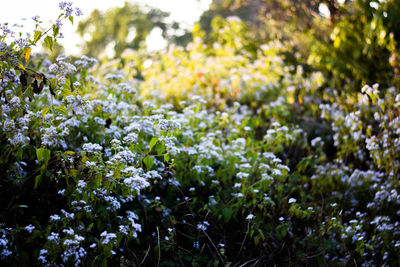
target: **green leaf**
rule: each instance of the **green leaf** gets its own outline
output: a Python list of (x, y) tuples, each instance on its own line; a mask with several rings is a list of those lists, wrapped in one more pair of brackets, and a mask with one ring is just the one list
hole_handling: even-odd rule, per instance
[(65, 80), (64, 87), (65, 88), (69, 90), (70, 92), (71, 90), (71, 83), (70, 79), (66, 78)]
[(87, 69), (83, 68), (81, 70), (81, 74), (82, 78), (86, 78), (88, 74), (88, 73)]
[(56, 78), (52, 78), (50, 81), (50, 84), (53, 89), (56, 87), (57, 78), (56, 80)]
[(117, 167), (114, 171), (114, 178), (119, 178), (121, 175), (121, 171), (120, 167)]
[(56, 108), (57, 111), (65, 116), (68, 116), (68, 112), (64, 106), (60, 106)]
[(157, 147), (157, 152), (158, 156), (160, 156), (164, 153), (165, 149), (165, 144), (164, 142), (160, 142), (158, 146)]
[(231, 208), (225, 207), (222, 211), (224, 217), (224, 221), (227, 222), (229, 221), (233, 213)]
[(73, 25), (74, 20), (73, 22), (73, 17), (71, 16), (70, 15), (69, 19)]
[(148, 156), (143, 159), (145, 160), (143, 160), (148, 170), (150, 170), (153, 165), (154, 161), (154, 158)]
[(281, 230), (281, 235), (283, 238), (287, 235), (287, 231), (285, 227), (282, 227)]
[(36, 148), (36, 153), (38, 161), (39, 163), (42, 159), (45, 164), (46, 166), (49, 160), (51, 155), (51, 151), (46, 149), (47, 148), (38, 148), (37, 150)]
[(263, 232), (259, 229), (258, 230), (259, 236), (261, 237), (263, 241), (265, 240), (265, 236)]
[(47, 36), (44, 40), (46, 47), (48, 47), (52, 52), (53, 50), (54, 41), (53, 38), (51, 36)]
[(62, 94), (64, 98), (70, 95), (72, 95), (72, 94), (68, 89), (62, 88), (64, 89), (61, 89)]
[(100, 186), (102, 183), (103, 178), (100, 172), (99, 175), (98, 173), (95, 177), (95, 181), (94, 179), (96, 187), (96, 188), (100, 187)]
[(383, 112), (385, 112), (385, 104), (380, 104), (380, 106)]
[(24, 150), (21, 146), (18, 150), (17, 155), (18, 155), (18, 159), (21, 160), (22, 160), (23, 156), (24, 152), (23, 154)]
[(37, 160), (40, 162), (43, 158), (43, 152), (44, 148), (39, 148), (37, 149), (36, 150)]
[(41, 179), (41, 175), (37, 175), (35, 178), (34, 185), (34, 189), (36, 189)]
[(155, 146), (158, 141), (158, 138), (154, 137), (153, 137), (150, 142), (149, 147), (149, 152), (151, 152), (152, 148)]
[(170, 155), (168, 154), (164, 154), (164, 161), (167, 162), (169, 161), (170, 157)]
[(34, 34), (34, 42), (36, 42), (41, 38), (42, 34), (42, 32), (40, 31), (35, 31)]
[(53, 37), (57, 37), (57, 36), (59, 32), (59, 27), (58, 27), (54, 25), (53, 26)]
[(42, 154), (45, 165), (47, 165), (49, 160), (50, 160), (51, 152), (50, 150), (44, 149), (43, 148)]
[(45, 107), (42, 111), (42, 116), (43, 120), (45, 120), (45, 116), (50, 110), (50, 109), (46, 107), (46, 109)]

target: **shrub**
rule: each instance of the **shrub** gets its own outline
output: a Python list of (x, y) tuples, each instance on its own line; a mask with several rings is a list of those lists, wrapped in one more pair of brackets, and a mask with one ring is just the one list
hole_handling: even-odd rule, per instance
[[(59, 29), (57, 23), (47, 32), (37, 29), (33, 39), (7, 41), (12, 32), (2, 24), (1, 49), (1, 148), (0, 166), (3, 171), (0, 182), (1, 197), (0, 238), (1, 262), (5, 265), (142, 265), (193, 265), (202, 266), (243, 264), (316, 265), (356, 263), (362, 265), (394, 265), (398, 262), (399, 148), (399, 93), (395, 87), (380, 93), (377, 85), (364, 87), (358, 97), (361, 101), (344, 103), (315, 98), (313, 94), (321, 84), (320, 72), (304, 79), (301, 69), (283, 65), (274, 51), (279, 50), (279, 44), (274, 43), (261, 47), (256, 57), (229, 50), (226, 55), (217, 43), (213, 54), (205, 51), (198, 39), (184, 50), (172, 49), (169, 53), (148, 58), (154, 63), (143, 72), (143, 80), (133, 79), (131, 67), (116, 68), (114, 62), (103, 64), (85, 56), (75, 60), (61, 55), (52, 63), (41, 56), (30, 57), (30, 48), (42, 39), (50, 48), (59, 36)], [(70, 18), (74, 9), (70, 3), (62, 3), (60, 19)], [(185, 94), (175, 94), (174, 89), (185, 89)], [(307, 89), (296, 95), (299, 87)], [(240, 94), (236, 92), (237, 86), (241, 86)]]

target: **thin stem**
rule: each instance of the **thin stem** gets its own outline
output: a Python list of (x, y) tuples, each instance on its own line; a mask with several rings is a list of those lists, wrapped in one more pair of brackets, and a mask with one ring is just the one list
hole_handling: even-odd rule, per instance
[(156, 230), (157, 228), (157, 233), (158, 249), (158, 261), (157, 266), (159, 266), (160, 262), (161, 253), (160, 248), (160, 243), (159, 232), (159, 228), (157, 225)]
[(246, 239), (249, 232), (250, 221), (249, 223), (248, 221), (247, 230), (245, 236), (241, 244), (240, 250), (239, 251), (236, 257), (236, 258), (239, 257), (244, 245)]
[(147, 257), (148, 254), (150, 250), (151, 246), (149, 244), (149, 247), (144, 257), (140, 263), (138, 264), (141, 265), (142, 265)]

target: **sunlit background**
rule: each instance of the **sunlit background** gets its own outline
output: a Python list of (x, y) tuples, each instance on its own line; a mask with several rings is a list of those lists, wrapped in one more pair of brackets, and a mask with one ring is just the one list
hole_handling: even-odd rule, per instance
[[(11, 25), (16, 24), (24, 26), (24, 31), (30, 33), (35, 24), (32, 18), (32, 14), (38, 15), (43, 22), (43, 25), (52, 25), (49, 23), (55, 21), (59, 12), (58, 3), (61, 1), (49, 0), (16, 0), (12, 1), (4, 1), (0, 10), (0, 23), (8, 22)], [(201, 14), (209, 7), (211, 0), (135, 0), (127, 2), (154, 7), (170, 13), (169, 18), (165, 21), (175, 21), (179, 23), (181, 27), (190, 30), (194, 22), (198, 20)], [(83, 0), (79, 1), (73, 1), (74, 5), (82, 10), (83, 16), (76, 19), (74, 26), (69, 23), (65, 22), (62, 28), (65, 38), (59, 42), (64, 46), (66, 54), (79, 54), (81, 50), (82, 39), (76, 32), (78, 22), (88, 17), (94, 9), (105, 11), (113, 7), (122, 7), (126, 1), (124, 0)], [(165, 47), (166, 41), (162, 38), (160, 28), (155, 28), (150, 34), (146, 42), (148, 50), (158, 50)]]

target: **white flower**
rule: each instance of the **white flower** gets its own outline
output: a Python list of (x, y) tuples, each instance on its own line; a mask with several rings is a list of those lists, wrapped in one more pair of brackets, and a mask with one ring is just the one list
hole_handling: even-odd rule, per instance
[(60, 220), (60, 216), (56, 214), (55, 215), (51, 215), (50, 218), (51, 221), (56, 221)]
[(295, 203), (298, 201), (294, 198), (290, 198), (288, 201), (289, 204), (294, 203)]
[(252, 220), (255, 216), (256, 215), (250, 214), (246, 217), (246, 220)]
[(243, 185), (240, 183), (235, 183), (233, 187), (234, 188), (239, 188)]
[(55, 243), (53, 244), (58, 244), (59, 238), (59, 234), (57, 233), (51, 232), (51, 233), (47, 238), (49, 241)]
[(40, 257), (39, 255), (38, 260), (42, 263), (47, 263), (47, 261), (45, 256), (48, 252), (47, 250), (43, 249), (41, 249), (40, 252)]
[(10, 144), (14, 146), (19, 145), (17, 144), (25, 145), (29, 143), (30, 139), (30, 138), (21, 133), (17, 133), (11, 138), (9, 138)]
[(109, 243), (111, 240), (116, 238), (117, 237), (115, 233), (107, 233), (107, 231), (103, 231), (105, 232), (102, 232), (100, 236), (105, 238), (104, 239), (102, 242), (102, 244), (106, 244), (105, 245)]
[(70, 229), (64, 229), (63, 232), (69, 235), (74, 235), (74, 230)]
[(135, 144), (137, 142), (138, 136), (136, 133), (129, 133), (128, 135), (123, 138), (124, 143), (130, 143)]
[(79, 180), (77, 184), (77, 187), (82, 188), (82, 189), (86, 187), (86, 183), (82, 180)]
[(312, 140), (311, 141), (311, 146), (315, 147), (317, 144), (318, 142), (319, 144), (322, 140), (322, 138), (321, 137), (317, 137)]
[(282, 175), (282, 174), (281, 170), (277, 169), (272, 169), (272, 174), (278, 176)]
[(197, 224), (197, 229), (200, 230), (205, 231), (210, 224), (206, 221), (205, 221), (202, 223)]
[(67, 212), (63, 209), (61, 209), (61, 211), (65, 217), (70, 219), (74, 219), (75, 214), (73, 213), (69, 213)]
[(98, 117), (95, 117), (94, 120), (95, 122), (101, 125), (106, 125), (106, 121)]
[(240, 172), (236, 174), (236, 177), (239, 179), (246, 178), (250, 175), (248, 173)]
[(83, 150), (89, 153), (96, 153), (100, 152), (103, 148), (101, 145), (90, 143), (85, 143), (82, 147)]
[(36, 227), (31, 224), (29, 224), (29, 225), (25, 227), (25, 231), (26, 229), (29, 233), (33, 233), (32, 232), (35, 228)]

